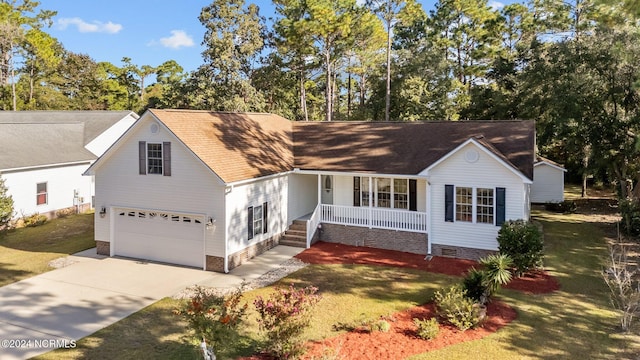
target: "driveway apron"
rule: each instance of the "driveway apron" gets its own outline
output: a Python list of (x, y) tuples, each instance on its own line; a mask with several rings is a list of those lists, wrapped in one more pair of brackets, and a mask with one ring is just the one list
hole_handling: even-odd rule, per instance
[(212, 284), (228, 282), (234, 278), (223, 278), (230, 275), (207, 272), (197, 269), (144, 262), (128, 259), (112, 258), (89, 255), (91, 251), (95, 254), (95, 249), (69, 257), (71, 265), (5, 286), (0, 288), (0, 360), (25, 359), (60, 347), (75, 347), (75, 341), (111, 324), (165, 297), (173, 295), (188, 286), (200, 283)]

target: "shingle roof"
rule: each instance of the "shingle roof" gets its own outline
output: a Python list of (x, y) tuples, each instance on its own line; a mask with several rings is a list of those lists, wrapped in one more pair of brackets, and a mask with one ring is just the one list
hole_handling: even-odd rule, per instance
[(155, 110), (148, 110), (160, 120), (199, 158), (225, 182), (231, 182), (275, 174), (293, 170), (292, 138), (291, 134), (292, 122), (277, 115), (258, 113), (233, 113), (187, 110)]
[(417, 174), (470, 138), (478, 138), (482, 145), (501, 159), (530, 179), (533, 175), (534, 143), (534, 121), (477, 121), (396, 123), (384, 122), (292, 122), (277, 115), (250, 113), (228, 113), (186, 110), (149, 110), (162, 122), (226, 183), (284, 172), (294, 169), (389, 174)]
[(95, 160), (96, 156), (84, 147), (95, 138), (124, 117), (133, 113), (129, 111), (0, 111), (0, 169), (10, 169)]
[(533, 121), (515, 120), (511, 121), (463, 121), (395, 123), (385, 122), (298, 122), (294, 123), (294, 143), (295, 167), (303, 169), (316, 170), (368, 172), (386, 174), (417, 174), (470, 138), (481, 138), (484, 145), (488, 143), (497, 155), (506, 160), (531, 180), (533, 176), (533, 167), (535, 136)]

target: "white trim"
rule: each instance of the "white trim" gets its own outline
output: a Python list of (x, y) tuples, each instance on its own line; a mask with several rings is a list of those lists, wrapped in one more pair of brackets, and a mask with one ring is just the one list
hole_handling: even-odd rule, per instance
[(434, 168), (452, 156), (461, 149), (470, 143), (481, 149), (484, 153), (488, 155), (513, 173), (517, 176), (521, 178), (524, 183), (531, 184), (534, 182), (525, 176), (524, 174), (506, 162), (473, 138), (470, 138), (464, 142), (439, 159), (431, 165), (421, 172), (425, 172), (428, 179), (429, 175), (429, 172)]
[(346, 176), (373, 177), (390, 178), (394, 179), (396, 178), (405, 179), (428, 180), (428, 177), (424, 175), (396, 174), (373, 173), (369, 172), (349, 172), (333, 171), (311, 170), (303, 170), (296, 168), (292, 171), (287, 172), (289, 173), (298, 174), (317, 175), (315, 174), (323, 175)]
[(205, 163), (179, 138), (157, 117), (149, 109), (137, 119), (135, 123), (130, 126), (125, 133), (108, 148), (82, 175), (94, 175), (97, 168), (113, 154), (116, 148), (121, 146), (125, 142), (126, 142), (133, 132), (137, 130), (146, 119), (149, 116), (160, 124), (163, 130), (165, 130), (190, 153), (199, 162), (214, 175), (220, 185), (228, 185)]
[(265, 180), (269, 180), (275, 178), (286, 176), (292, 173), (292, 171), (285, 171), (287, 172), (283, 172), (264, 176), (260, 177), (253, 178), (241, 180), (236, 181), (227, 183), (222, 183), (225, 185), (229, 188), (233, 189), (236, 186), (244, 185), (253, 183)]
[(560, 170), (564, 172), (566, 172), (568, 171), (564, 168), (560, 166), (556, 165), (544, 160), (534, 163), (534, 167), (536, 167), (540, 165), (545, 165), (545, 164), (555, 169)]
[(80, 161), (62, 163), (49, 164), (34, 166), (22, 167), (18, 168), (14, 168), (0, 169), (0, 173), (8, 173), (28, 171), (43, 170), (41, 169), (54, 168), (72, 166), (87, 164), (91, 164), (96, 160), (84, 160)]

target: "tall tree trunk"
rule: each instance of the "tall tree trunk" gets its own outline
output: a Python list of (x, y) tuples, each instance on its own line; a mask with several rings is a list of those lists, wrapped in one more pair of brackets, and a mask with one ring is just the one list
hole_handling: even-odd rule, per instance
[(347, 94), (347, 109), (346, 116), (347, 120), (350, 120), (351, 108), (351, 104), (352, 100), (351, 93), (352, 89), (351, 82), (351, 73), (350, 69), (351, 61), (351, 56), (349, 56), (348, 61), (348, 68), (347, 66), (348, 71), (348, 75)]
[(589, 163), (589, 159), (590, 147), (589, 145), (586, 145), (583, 149), (582, 168), (583, 166), (582, 179), (582, 186), (581, 197), (583, 198), (587, 196), (587, 178), (588, 176), (587, 171)]
[(300, 73), (300, 105), (303, 112), (304, 118), (305, 121), (309, 121), (308, 117), (308, 113), (306, 101), (306, 91), (305, 86), (306, 74), (304, 69), (304, 65), (303, 63)]
[(325, 117), (326, 121), (332, 121), (332, 111), (333, 113), (332, 104), (332, 99), (331, 72), (330, 53), (327, 49), (325, 52), (325, 58), (326, 70), (325, 77), (326, 81), (325, 88), (325, 98), (326, 112)]
[[(390, 121), (390, 98), (391, 76), (391, 21), (387, 19), (387, 42), (386, 75), (386, 84), (385, 107), (385, 121)], [(390, 10), (390, 1), (389, 3), (389, 12)]]

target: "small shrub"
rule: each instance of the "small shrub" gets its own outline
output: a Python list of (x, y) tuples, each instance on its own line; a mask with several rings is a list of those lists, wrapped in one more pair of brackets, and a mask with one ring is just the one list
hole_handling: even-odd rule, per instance
[(476, 310), (474, 307), (474, 300), (467, 297), (466, 292), (460, 285), (454, 285), (443, 291), (437, 290), (435, 294), (436, 313), (444, 322), (452, 325), (463, 331), (477, 326), (480, 321)]
[(484, 296), (486, 291), (485, 280), (485, 273), (481, 270), (474, 268), (470, 268), (467, 272), (462, 282), (463, 289), (466, 291), (467, 296), (476, 302), (482, 302)]
[(372, 324), (371, 329), (372, 332), (377, 331), (383, 332), (387, 332), (391, 329), (391, 325), (388, 321), (383, 319), (378, 320)]
[(257, 297), (254, 303), (259, 315), (258, 322), (261, 330), (266, 333), (266, 343), (265, 350), (276, 358), (281, 359), (297, 358), (304, 353), (304, 343), (301, 338), (302, 332), (309, 326), (311, 319), (311, 310), (320, 301), (320, 296), (316, 294), (318, 289), (311, 286), (301, 289), (295, 289), (292, 284), (288, 289), (278, 289), (267, 298)]
[(413, 321), (417, 328), (417, 333), (418, 337), (426, 340), (430, 340), (436, 338), (439, 333), (439, 325), (436, 318), (424, 319), (414, 318)]
[(25, 227), (34, 227), (42, 225), (49, 219), (44, 215), (38, 213), (34, 213), (34, 214), (28, 216), (24, 216), (23, 219), (22, 218)]
[(14, 202), (11, 195), (8, 194), (8, 189), (2, 176), (0, 176), (0, 230), (8, 229), (14, 214)]
[(561, 202), (548, 202), (544, 204), (545, 210), (554, 212), (559, 213), (575, 213), (577, 209), (577, 204), (573, 201), (565, 200)]
[(629, 332), (636, 317), (640, 316), (640, 264), (636, 263), (634, 264), (630, 263), (627, 248), (623, 245), (610, 246), (609, 253), (608, 267), (603, 273), (604, 280), (610, 290), (610, 299), (613, 306), (620, 314), (620, 326), (623, 331)]
[(543, 242), (542, 235), (538, 228), (532, 223), (521, 220), (512, 220), (504, 223), (499, 231), (497, 239), (499, 246), (499, 253), (507, 255), (513, 260), (513, 264), (515, 268), (516, 275), (520, 276), (530, 270), (541, 266), (543, 254)]
[(213, 349), (214, 353), (219, 355), (218, 351), (224, 347), (229, 347), (237, 338), (237, 329), (243, 318), (247, 308), (247, 304), (241, 305), (240, 303), (242, 296), (242, 287), (226, 297), (215, 294), (208, 290), (196, 285), (194, 295), (189, 299), (180, 307), (174, 310), (174, 313), (184, 318), (188, 323), (190, 328), (194, 333), (195, 340), (199, 343), (202, 341)]
[(67, 217), (76, 213), (76, 209), (75, 207), (71, 207), (69, 208), (61, 209), (57, 211), (56, 212), (56, 217), (59, 218), (63, 218)]
[(640, 202), (635, 199), (621, 199), (618, 204), (620, 213), (622, 218), (620, 222), (622, 228), (626, 234), (635, 236), (640, 234)]

